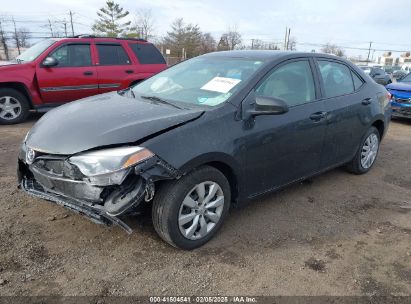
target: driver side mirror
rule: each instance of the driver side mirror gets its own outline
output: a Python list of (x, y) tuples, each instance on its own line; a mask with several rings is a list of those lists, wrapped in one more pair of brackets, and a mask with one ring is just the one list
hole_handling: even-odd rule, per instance
[(288, 112), (289, 108), (284, 99), (271, 97), (256, 96), (254, 110), (251, 110), (251, 115), (253, 116), (264, 115), (275, 115), (282, 114)]
[(42, 65), (45, 67), (53, 67), (58, 65), (58, 60), (54, 57), (48, 56), (50, 57), (47, 57), (43, 60)]

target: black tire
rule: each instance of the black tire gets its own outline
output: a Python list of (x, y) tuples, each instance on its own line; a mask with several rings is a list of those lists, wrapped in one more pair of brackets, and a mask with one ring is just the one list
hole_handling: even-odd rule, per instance
[[(217, 232), (221, 227), (228, 212), (230, 205), (231, 197), (230, 186), (226, 177), (218, 170), (209, 166), (204, 166), (194, 170), (188, 174), (182, 177), (178, 180), (168, 181), (161, 184), (153, 199), (152, 216), (153, 224), (156, 231), (163, 240), (175, 247), (186, 250), (191, 250), (201, 246), (210, 240)], [(220, 187), (224, 195), (224, 204), (220, 219), (215, 225), (215, 227), (211, 230), (202, 238), (195, 240), (191, 240), (185, 237), (180, 230), (178, 222), (178, 217), (182, 203), (187, 194), (197, 185), (206, 181), (211, 181), (217, 183)]]
[[(0, 116), (0, 124), (4, 125), (9, 124), (16, 124), (25, 121), (29, 114), (29, 109), (30, 109), (28, 100), (27, 100), (26, 96), (17, 90), (9, 88), (0, 88), (0, 103), (2, 103), (2, 98), (9, 97), (7, 96), (11, 97), (20, 104), (20, 110), (15, 118), (12, 118), (9, 115), (8, 113), (6, 117), (10, 117), (10, 118), (3, 118)], [(1, 113), (2, 109), (0, 109), (0, 115)]]
[(378, 149), (379, 147), (381, 138), (379, 132), (375, 127), (371, 127), (365, 134), (362, 139), (359, 148), (351, 162), (347, 164), (346, 169), (350, 172), (358, 175), (367, 173), (373, 166), (375, 163), (376, 158), (378, 157), (378, 153), (379, 149), (377, 150), (377, 154), (374, 161), (373, 162), (370, 167), (366, 168), (363, 167), (361, 163), (361, 156), (362, 150), (366, 140), (371, 134), (375, 134), (377, 136), (378, 140)]

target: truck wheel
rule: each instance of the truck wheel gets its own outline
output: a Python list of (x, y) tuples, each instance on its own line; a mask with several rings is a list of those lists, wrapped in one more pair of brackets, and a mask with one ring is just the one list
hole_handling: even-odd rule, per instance
[(177, 180), (169, 181), (161, 185), (154, 198), (152, 210), (152, 217), (155, 230), (163, 240), (176, 247), (187, 250), (191, 250), (201, 246), (207, 242), (214, 236), (221, 226), (228, 212), (231, 198), (230, 186), (225, 176), (218, 170), (209, 166), (205, 166), (197, 169)]
[(0, 88), (0, 124), (14, 124), (23, 122), (27, 117), (29, 113), (29, 104), (27, 99), (23, 94), (18, 91), (14, 89), (8, 88)]
[(380, 136), (379, 132), (375, 127), (371, 127), (366, 133), (362, 139), (359, 149), (351, 162), (347, 166), (348, 171), (355, 174), (362, 174), (366, 173), (370, 170), (374, 163), (378, 154), (380, 141)]

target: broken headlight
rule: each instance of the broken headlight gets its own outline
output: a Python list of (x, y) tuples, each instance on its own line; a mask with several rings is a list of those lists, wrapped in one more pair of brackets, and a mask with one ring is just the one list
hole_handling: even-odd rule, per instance
[(148, 149), (141, 147), (121, 147), (119, 148), (115, 148), (88, 152), (76, 155), (69, 158), (69, 162), (77, 166), (78, 168), (84, 175), (88, 177), (90, 183), (94, 185), (103, 186), (118, 184), (121, 184), (130, 171), (130, 167), (152, 157), (154, 154)]

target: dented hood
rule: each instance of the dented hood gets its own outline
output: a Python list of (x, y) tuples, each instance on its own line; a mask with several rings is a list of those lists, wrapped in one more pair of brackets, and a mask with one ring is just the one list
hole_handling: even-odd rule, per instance
[(203, 109), (179, 109), (166, 104), (154, 103), (148, 101), (125, 97), (114, 92), (87, 98), (61, 106), (45, 114), (34, 126), (30, 131), (26, 141), (27, 145), (35, 150), (47, 153), (69, 155), (94, 148), (104, 146), (137, 142), (149, 136), (180, 125), (198, 118), (203, 113)]

